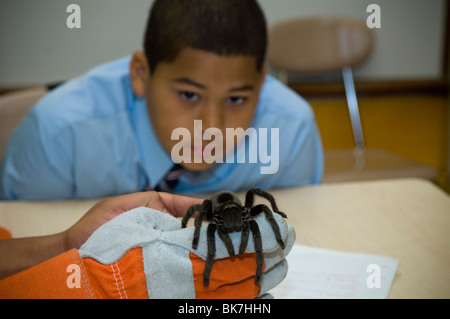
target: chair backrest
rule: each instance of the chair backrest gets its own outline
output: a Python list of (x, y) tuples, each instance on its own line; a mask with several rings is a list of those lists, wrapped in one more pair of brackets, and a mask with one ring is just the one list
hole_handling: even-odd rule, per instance
[(31, 107), (44, 95), (47, 93), (47, 88), (43, 86), (8, 93), (0, 96), (0, 163), (9, 138), (11, 134)]
[(340, 71), (344, 67), (353, 67), (367, 59), (371, 52), (373, 44), (372, 32), (367, 27), (363, 21), (336, 17), (312, 17), (305, 18), (301, 17), (278, 22), (269, 27), (268, 63), (278, 70), (295, 73), (311, 73)]

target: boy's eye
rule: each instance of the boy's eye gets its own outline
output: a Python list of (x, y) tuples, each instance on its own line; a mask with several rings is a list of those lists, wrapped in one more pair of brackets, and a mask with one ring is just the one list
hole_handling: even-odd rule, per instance
[(228, 103), (235, 105), (240, 105), (244, 103), (246, 99), (247, 98), (241, 97), (229, 97), (227, 100)]
[(191, 92), (187, 91), (182, 91), (184, 92), (180, 92), (180, 96), (183, 97), (181, 98), (189, 102), (193, 102), (197, 101), (199, 97), (198, 96), (196, 93)]

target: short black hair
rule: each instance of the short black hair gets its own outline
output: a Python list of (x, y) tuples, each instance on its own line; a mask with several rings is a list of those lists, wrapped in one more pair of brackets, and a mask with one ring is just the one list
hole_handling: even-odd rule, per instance
[(183, 49), (189, 47), (214, 53), (220, 55), (227, 56), (242, 55), (255, 57), (257, 70), (260, 71), (264, 63), (267, 47), (267, 24), (263, 13), (256, 0), (155, 0), (151, 7), (144, 38), (144, 51), (149, 64), (151, 74), (159, 62), (172, 62)]

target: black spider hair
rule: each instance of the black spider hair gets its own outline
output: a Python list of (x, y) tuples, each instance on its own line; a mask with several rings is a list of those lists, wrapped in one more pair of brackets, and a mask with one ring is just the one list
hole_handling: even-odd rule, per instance
[(267, 44), (267, 27), (264, 15), (256, 0), (156, 0), (151, 7), (144, 38), (144, 51), (149, 64), (151, 74), (159, 62), (172, 62), (183, 49), (189, 47), (225, 56), (235, 56), (242, 55), (255, 57), (258, 73), (262, 68), (265, 59)]

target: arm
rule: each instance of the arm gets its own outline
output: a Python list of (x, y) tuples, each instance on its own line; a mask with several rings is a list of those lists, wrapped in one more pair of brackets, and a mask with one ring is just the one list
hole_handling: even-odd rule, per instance
[(285, 148), (280, 151), (285, 153), (279, 157), (284, 158), (283, 167), (281, 178), (282, 183), (284, 183), (283, 187), (289, 187), (321, 183), (323, 175), (324, 164), (322, 144), (319, 132), (312, 113), (304, 119), (301, 125), (292, 125), (289, 139), (285, 137), (285, 141), (289, 140), (289, 148)]
[(95, 205), (75, 224), (67, 230), (60, 233), (47, 236), (13, 239), (0, 240), (0, 279), (4, 278), (20, 271), (26, 269), (74, 248), (78, 249), (90, 236), (96, 229), (116, 216), (124, 212), (134, 208), (143, 206), (166, 212), (176, 217), (180, 217), (184, 215), (190, 205), (202, 203), (202, 200), (183, 196), (174, 195), (166, 193), (148, 192), (143, 192), (108, 198), (100, 201)]
[(66, 250), (64, 247), (63, 233), (47, 236), (0, 240), (0, 280), (18, 272), (31, 267), (62, 253)]
[(71, 143), (68, 134), (59, 134), (56, 139), (47, 133), (46, 126), (51, 127), (51, 123), (42, 123), (35, 114), (30, 113), (23, 120), (11, 137), (5, 152), (2, 165), (0, 169), (0, 199), (29, 199), (34, 200), (59, 199), (71, 197), (73, 186), (71, 180), (70, 159), (66, 151), (71, 148)]

